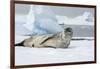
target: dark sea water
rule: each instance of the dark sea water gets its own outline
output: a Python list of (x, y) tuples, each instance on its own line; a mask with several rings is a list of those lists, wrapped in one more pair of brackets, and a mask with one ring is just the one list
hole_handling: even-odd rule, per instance
[(93, 37), (94, 35), (94, 26), (90, 25), (92, 26), (88, 25), (60, 25), (63, 27), (71, 27), (73, 30), (73, 37)]
[[(73, 37), (93, 37), (94, 36), (94, 26), (91, 25), (61, 25), (63, 28), (66, 28), (66, 27), (71, 27), (73, 31)], [(23, 24), (20, 23), (16, 23), (16, 25), (15, 25), (15, 34), (19, 34), (19, 35), (31, 35), (36, 33), (34, 33), (35, 29), (31, 32), (28, 29), (23, 26)], [(52, 28), (51, 31), (52, 31)], [(59, 29), (58, 29), (59, 30)], [(53, 31), (54, 31), (54, 30)], [(33, 33), (32, 32), (33, 32)], [(32, 33), (32, 34), (31, 34)]]

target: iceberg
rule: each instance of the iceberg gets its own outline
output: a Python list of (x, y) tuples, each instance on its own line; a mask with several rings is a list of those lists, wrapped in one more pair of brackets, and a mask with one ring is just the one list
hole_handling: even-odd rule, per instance
[[(48, 34), (54, 34), (60, 32), (64, 31), (63, 30), (63, 29), (57, 22), (56, 16), (51, 10), (48, 6), (35, 6), (35, 10), (37, 11), (34, 11), (35, 15), (35, 22), (33, 24), (34, 28), (33, 26), (33, 33), (36, 33), (37, 35)], [(39, 7), (39, 8), (38, 9), (38, 7)], [(40, 8), (42, 9), (39, 9)]]
[(93, 26), (94, 24), (94, 18), (92, 13), (85, 11), (82, 15), (72, 18), (67, 17), (69, 16), (64, 16), (56, 15), (56, 19), (57, 19), (59, 24), (73, 25), (86, 25)]
[(21, 22), (17, 22), (20, 21), (20, 20), (17, 20), (18, 18), (16, 16), (16, 20), (18, 21), (16, 21), (16, 31), (17, 29), (16, 33), (18, 34), (25, 35), (38, 35), (51, 34), (55, 34), (59, 32), (62, 32), (63, 30), (63, 29), (58, 23), (57, 18), (56, 20), (56, 15), (54, 13), (50, 8), (50, 6), (49, 6), (35, 5), (37, 6), (30, 5), (30, 11), (29, 12), (24, 18), (26, 17), (26, 19), (23, 19), (21, 16), (21, 20), (22, 20), (26, 20)]

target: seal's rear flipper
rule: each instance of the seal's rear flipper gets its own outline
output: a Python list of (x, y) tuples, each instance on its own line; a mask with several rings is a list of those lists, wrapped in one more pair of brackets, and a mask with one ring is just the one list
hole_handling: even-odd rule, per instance
[(21, 42), (14, 45), (15, 46), (24, 46), (24, 41)]

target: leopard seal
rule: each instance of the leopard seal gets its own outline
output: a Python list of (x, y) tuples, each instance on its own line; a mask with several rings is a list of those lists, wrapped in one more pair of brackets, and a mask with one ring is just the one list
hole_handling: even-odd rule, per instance
[(72, 28), (68, 27), (69, 28), (65, 28), (63, 32), (60, 32), (56, 34), (40, 35), (31, 36), (30, 38), (26, 39), (20, 43), (19, 44), (15, 44), (15, 46), (19, 46), (30, 47), (42, 48), (46, 47), (59, 48), (68, 48), (70, 44), (72, 36), (73, 36), (73, 32)]

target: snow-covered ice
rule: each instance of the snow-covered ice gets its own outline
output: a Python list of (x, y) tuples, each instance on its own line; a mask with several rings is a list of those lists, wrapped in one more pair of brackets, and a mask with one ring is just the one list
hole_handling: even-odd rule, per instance
[(59, 48), (56, 49), (52, 48), (37, 48), (21, 47), (15, 47), (15, 64), (17, 65), (21, 65), (36, 64), (55, 63), (74, 62), (89, 61), (94, 61), (94, 40), (89, 41), (87, 40), (83, 40), (77, 41), (73, 40), (73, 42), (72, 40), (69, 48), (63, 48), (65, 49)]

